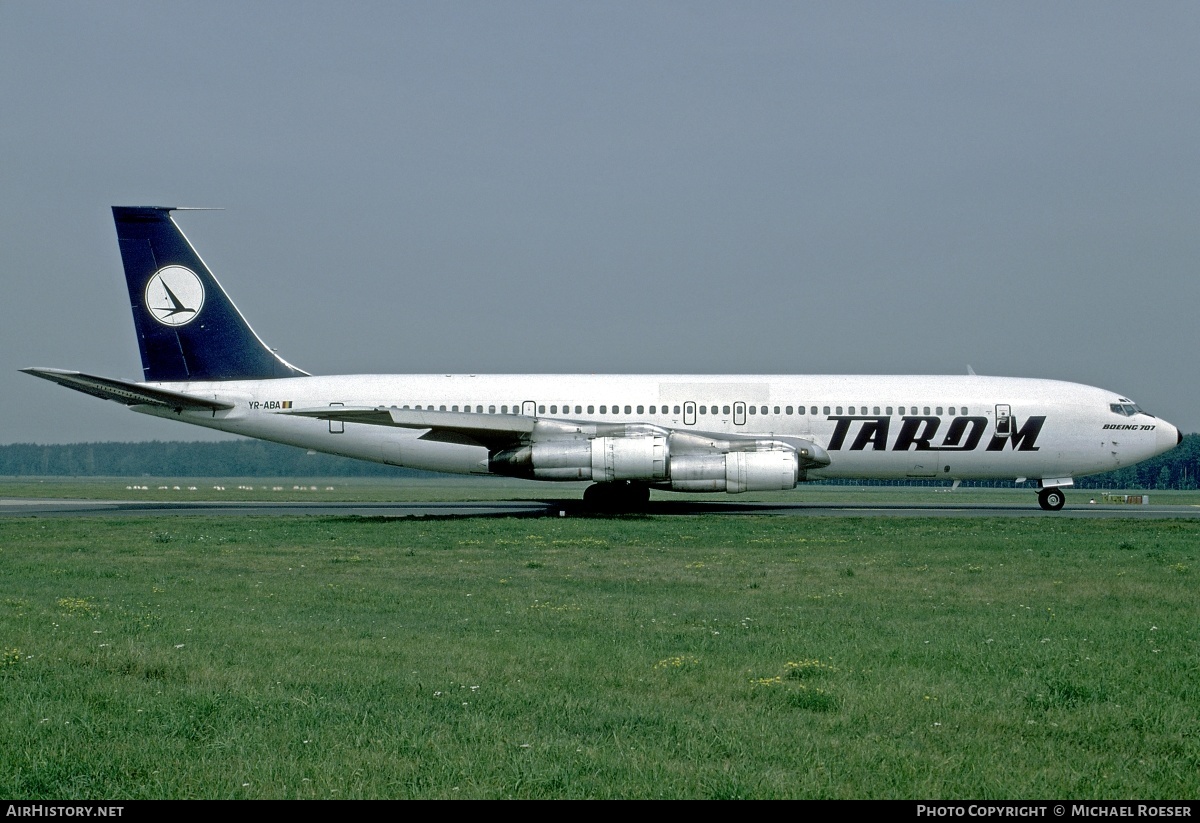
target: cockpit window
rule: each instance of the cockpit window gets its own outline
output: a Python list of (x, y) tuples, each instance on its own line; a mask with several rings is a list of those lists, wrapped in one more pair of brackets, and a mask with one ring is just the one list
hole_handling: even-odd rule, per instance
[(1130, 417), (1143, 413), (1137, 405), (1131, 402), (1123, 402), (1119, 403), (1113, 403), (1109, 405), (1112, 412), (1123, 416)]

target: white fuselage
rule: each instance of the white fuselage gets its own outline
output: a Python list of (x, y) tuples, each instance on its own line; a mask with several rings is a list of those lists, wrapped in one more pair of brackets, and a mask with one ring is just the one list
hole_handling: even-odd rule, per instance
[[(349, 457), (442, 472), (489, 474), (487, 449), (451, 438), (429, 439), (419, 430), (291, 416), (289, 409), (329, 407), (391, 407), (494, 414), (518, 414), (539, 419), (609, 424), (646, 424), (680, 432), (763, 437), (797, 437), (817, 443), (829, 453), (830, 465), (809, 472), (809, 478), (853, 478), (1032, 479), (1068, 485), (1072, 477), (1114, 470), (1175, 447), (1179, 434), (1173, 425), (1147, 414), (1113, 411), (1129, 401), (1103, 389), (1060, 381), (982, 376), (532, 375), (355, 375), (210, 382), (147, 383), (142, 385), (234, 403), (230, 410), (177, 412), (137, 405), (136, 410), (229, 432)], [(997, 420), (1012, 415), (1001, 427), (1011, 427), (1007, 433), (997, 432)]]

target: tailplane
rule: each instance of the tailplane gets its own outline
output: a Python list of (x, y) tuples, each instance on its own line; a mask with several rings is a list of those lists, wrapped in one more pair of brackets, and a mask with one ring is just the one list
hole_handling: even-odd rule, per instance
[(278, 357), (257, 336), (172, 219), (172, 207), (112, 207), (137, 332), (145, 380), (151, 382), (254, 379), (303, 376), (307, 374)]

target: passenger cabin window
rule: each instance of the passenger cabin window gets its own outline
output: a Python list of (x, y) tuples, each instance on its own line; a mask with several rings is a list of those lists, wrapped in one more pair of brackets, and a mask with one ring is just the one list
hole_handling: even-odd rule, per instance
[(937, 407), (936, 410), (936, 414), (940, 417), (943, 413), (943, 407)]
[[(724, 406), (723, 407), (723, 414), (727, 414), (726, 415), (730, 414), (731, 410), (730, 406), (726, 405)], [(750, 412), (753, 413), (753, 411)]]
[(929, 414), (930, 416), (930, 407), (924, 407), (924, 415), (928, 416)]
[(792, 415), (793, 413), (793, 408), (792, 406), (788, 406), (784, 408), (787, 415)]
[(624, 408), (624, 413), (627, 415), (631, 414), (631, 407), (627, 404)]

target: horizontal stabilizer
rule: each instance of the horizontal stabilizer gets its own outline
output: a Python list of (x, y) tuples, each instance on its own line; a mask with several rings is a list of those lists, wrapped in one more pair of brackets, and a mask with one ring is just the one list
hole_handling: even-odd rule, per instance
[(213, 411), (233, 409), (232, 403), (149, 387), (135, 383), (116, 379), (90, 375), (78, 372), (46, 368), (26, 368), (21, 371), (96, 397), (121, 403), (128, 406), (149, 405), (169, 408), (179, 412), (185, 410), (200, 410)]

